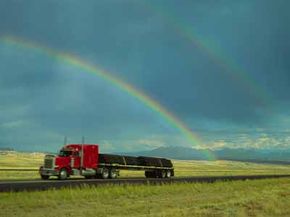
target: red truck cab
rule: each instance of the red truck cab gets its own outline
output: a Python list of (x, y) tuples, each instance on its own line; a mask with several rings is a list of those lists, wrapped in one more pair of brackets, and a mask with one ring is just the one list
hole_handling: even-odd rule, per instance
[(40, 174), (42, 179), (47, 179), (51, 176), (57, 176), (61, 179), (65, 179), (72, 175), (92, 176), (95, 175), (98, 165), (99, 147), (95, 144), (83, 144), (85, 145), (77, 144), (69, 144), (71, 145), (66, 145), (59, 151), (58, 155), (46, 155), (44, 161), (44, 165), (40, 167)]

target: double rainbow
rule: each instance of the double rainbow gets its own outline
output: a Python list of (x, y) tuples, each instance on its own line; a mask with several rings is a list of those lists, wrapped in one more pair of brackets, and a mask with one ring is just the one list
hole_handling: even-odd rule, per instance
[[(137, 88), (130, 84), (118, 78), (111, 73), (103, 69), (99, 66), (94, 65), (89, 63), (77, 56), (44, 46), (37, 43), (22, 39), (17, 37), (11, 36), (4, 36), (0, 38), (0, 42), (7, 45), (13, 47), (27, 50), (44, 55), (48, 57), (69, 65), (80, 70), (80, 72), (85, 72), (90, 73), (97, 76), (101, 78), (113, 86), (128, 94), (136, 99), (142, 103), (156, 113), (165, 120), (169, 124), (173, 127), (181, 132), (185, 137), (191, 146), (195, 146), (202, 143), (201, 138), (195, 133), (190, 130), (188, 126), (184, 123), (177, 117), (158, 102)], [(211, 151), (203, 150), (205, 156), (210, 160), (214, 160), (215, 158)]]

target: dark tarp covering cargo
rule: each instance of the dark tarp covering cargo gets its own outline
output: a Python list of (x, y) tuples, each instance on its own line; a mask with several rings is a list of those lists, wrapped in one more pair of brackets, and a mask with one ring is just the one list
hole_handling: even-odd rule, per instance
[(138, 161), (137, 157), (129, 156), (124, 156), (124, 158), (127, 166), (128, 165), (138, 165)]
[(139, 164), (137, 165), (144, 166), (149, 166), (162, 167), (161, 159), (159, 158), (149, 157), (141, 156), (139, 157), (138, 158), (138, 162)]
[(116, 164), (125, 165), (125, 164), (123, 156), (110, 154), (99, 154), (99, 161), (100, 163), (111, 164)]
[(170, 160), (163, 158), (149, 157), (141, 156), (137, 157), (129, 156), (124, 156), (109, 154), (99, 154), (99, 161), (100, 163), (111, 164), (130, 165), (146, 166), (163, 167), (173, 167), (172, 163)]

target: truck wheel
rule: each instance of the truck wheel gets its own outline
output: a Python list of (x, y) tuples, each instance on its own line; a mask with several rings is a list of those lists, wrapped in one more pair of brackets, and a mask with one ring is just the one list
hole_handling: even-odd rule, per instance
[(109, 170), (107, 168), (103, 168), (102, 175), (101, 173), (102, 179), (107, 179), (109, 176)]
[(64, 167), (62, 170), (61, 168), (58, 178), (61, 180), (63, 180), (67, 179), (68, 176), (67, 171)]
[(98, 179), (102, 178), (102, 174), (97, 174), (92, 178)]
[(158, 177), (162, 178), (165, 178), (166, 176), (166, 172), (167, 171), (163, 170), (161, 171), (160, 172), (160, 176)]
[(157, 175), (155, 174), (158, 174), (154, 171), (145, 171), (145, 177), (148, 178), (157, 178)]
[(87, 179), (92, 179), (94, 177), (92, 176), (84, 176), (86, 180)]
[(161, 177), (161, 173), (159, 171), (156, 171), (152, 172), (152, 177), (155, 178), (160, 178)]
[(171, 172), (172, 171), (168, 170), (166, 172), (166, 178), (170, 178), (171, 176)]
[(49, 178), (49, 176), (47, 175), (41, 175), (41, 179), (46, 180), (50, 179)]
[(149, 173), (149, 177), (152, 178), (158, 178), (159, 176), (159, 172), (157, 171), (150, 171)]
[(109, 172), (109, 178), (113, 179), (117, 178), (118, 174), (117, 170), (113, 169), (112, 168)]
[(149, 171), (145, 171), (145, 177), (147, 178), (151, 178), (151, 176), (149, 175), (151, 175)]

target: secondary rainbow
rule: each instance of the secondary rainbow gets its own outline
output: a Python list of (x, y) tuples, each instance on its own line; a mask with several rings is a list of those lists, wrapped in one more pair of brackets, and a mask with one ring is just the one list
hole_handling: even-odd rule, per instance
[[(172, 126), (177, 129), (186, 137), (192, 147), (193, 146), (203, 143), (202, 142), (201, 138), (195, 133), (190, 130), (189, 127), (173, 114), (164, 107), (158, 102), (154, 100), (143, 92), (132, 85), (123, 81), (100, 67), (89, 63), (77, 56), (54, 49), (49, 48), (40, 44), (12, 36), (0, 36), (0, 41), (5, 44), (30, 50), (36, 52), (38, 52), (51, 58), (53, 58), (59, 61), (72, 66), (78, 68), (82, 71), (94, 74), (105, 80), (111, 84), (135, 98), (141, 102), (155, 112), (164, 119)], [(209, 160), (214, 160), (215, 158), (211, 151), (204, 150), (204, 154)]]
[(199, 35), (192, 26), (192, 24), (186, 23), (179, 18), (168, 10), (163, 7), (161, 7), (154, 3), (150, 3), (145, 1), (146, 2), (142, 2), (142, 6), (143, 6), (149, 10), (154, 12), (162, 18), (168, 26), (170, 26), (174, 32), (181, 36), (181, 37), (189, 42), (196, 48), (203, 52), (213, 63), (222, 69), (221, 72), (227, 76), (243, 88), (243, 91), (247, 92), (249, 96), (253, 97), (259, 105), (266, 105), (271, 103), (271, 97), (264, 87), (257, 83), (253, 77), (248, 73), (244, 70), (243, 70), (241, 66), (236, 63), (219, 48), (215, 42), (207, 40)]

